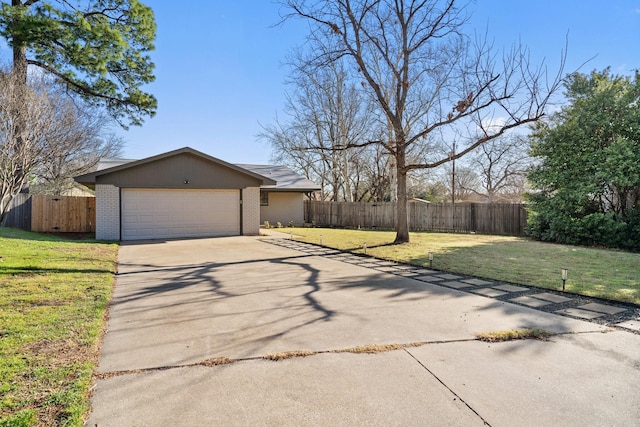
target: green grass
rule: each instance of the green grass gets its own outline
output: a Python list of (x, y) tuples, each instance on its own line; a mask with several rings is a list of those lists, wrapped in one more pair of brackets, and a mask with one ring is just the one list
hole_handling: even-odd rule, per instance
[(114, 281), (117, 251), (117, 244), (86, 240), (74, 241), (50, 235), (44, 235), (0, 227), (0, 343), (0, 426), (62, 425), (67, 426), (81, 426), (89, 407), (88, 399), (92, 372), (97, 359), (99, 342), (101, 338), (105, 315)]
[(564, 266), (569, 269), (566, 288), (568, 292), (626, 302), (640, 304), (640, 254), (610, 250), (544, 243), (523, 238), (472, 234), (423, 233), (410, 233), (410, 244), (392, 245), (396, 233), (388, 231), (351, 230), (311, 228), (285, 228), (283, 232), (294, 233), (296, 240), (319, 244), (322, 235), (322, 245), (363, 254), (363, 246), (366, 242), (368, 255), (423, 266), (429, 266), (428, 253), (434, 252), (433, 269), (550, 289), (562, 289), (561, 270)]

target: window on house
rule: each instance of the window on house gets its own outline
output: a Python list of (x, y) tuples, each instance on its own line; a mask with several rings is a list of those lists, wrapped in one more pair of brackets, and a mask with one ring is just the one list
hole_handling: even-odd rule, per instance
[(268, 206), (269, 204), (269, 200), (268, 195), (269, 193), (265, 191), (261, 191), (260, 194), (260, 205), (263, 206)]

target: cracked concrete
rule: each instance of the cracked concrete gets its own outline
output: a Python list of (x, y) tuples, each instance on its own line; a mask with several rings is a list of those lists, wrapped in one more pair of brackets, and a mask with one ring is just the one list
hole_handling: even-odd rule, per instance
[[(599, 425), (639, 425), (640, 416), (640, 361), (640, 336), (594, 324), (367, 268), (334, 259), (267, 244), (256, 238), (227, 238), (124, 244), (119, 253), (119, 272), (100, 360), (89, 426), (236, 425)], [(475, 333), (527, 327), (562, 333), (546, 341), (521, 341), (491, 344), (475, 340)], [(400, 344), (399, 349), (372, 354), (346, 352), (356, 346)], [(264, 359), (272, 353), (309, 351), (318, 354), (275, 361)]]

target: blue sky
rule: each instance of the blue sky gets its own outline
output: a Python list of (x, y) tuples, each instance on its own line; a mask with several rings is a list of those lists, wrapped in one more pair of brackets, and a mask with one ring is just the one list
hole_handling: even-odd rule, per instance
[[(269, 0), (252, 0), (183, 2), (158, 0), (142, 0), (154, 10), (158, 27), (156, 49), (151, 55), (156, 65), (156, 81), (146, 88), (158, 98), (159, 107), (156, 115), (141, 127), (119, 132), (126, 141), (124, 156), (130, 158), (141, 158), (185, 146), (189, 146), (230, 162), (241, 163), (268, 163), (271, 153), (270, 147), (255, 136), (262, 130), (260, 125), (272, 122), (277, 114), (282, 114), (288, 69), (284, 64), (286, 53), (304, 40), (306, 29), (305, 23), (293, 21), (274, 27), (279, 20), (280, 5)], [(567, 71), (573, 71), (590, 58), (597, 56), (580, 69), (585, 72), (610, 66), (616, 74), (629, 74), (640, 66), (640, 0), (539, 0), (533, 1), (477, 0), (471, 2), (472, 26), (483, 32), (487, 28), (497, 47), (508, 46), (519, 40), (530, 48), (532, 59), (539, 61), (545, 58), (551, 69), (556, 67), (567, 33), (569, 38)]]

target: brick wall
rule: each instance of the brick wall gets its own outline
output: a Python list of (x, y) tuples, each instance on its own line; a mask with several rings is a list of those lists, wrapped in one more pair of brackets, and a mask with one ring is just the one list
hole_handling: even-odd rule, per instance
[(244, 235), (259, 235), (260, 217), (260, 191), (258, 187), (251, 187), (243, 189), (243, 203), (242, 207), (243, 211), (242, 217), (243, 221), (242, 228)]
[(111, 185), (101, 185), (97, 184), (95, 189), (96, 201), (96, 239), (103, 240), (120, 240), (120, 192), (119, 188)]

